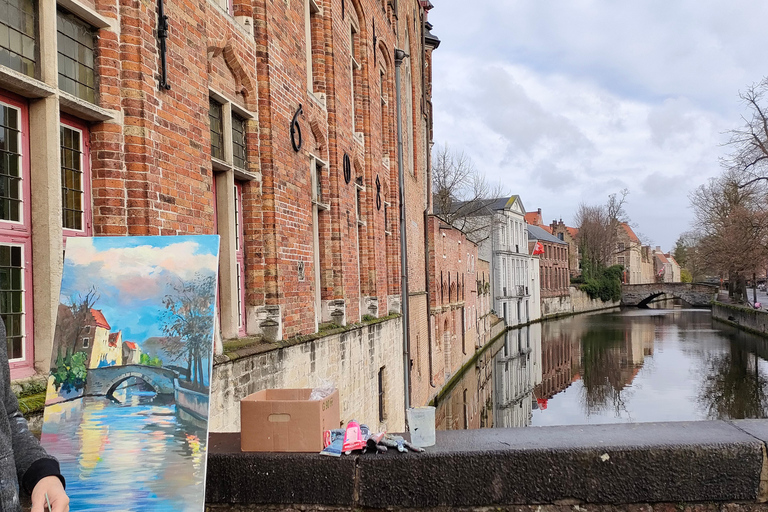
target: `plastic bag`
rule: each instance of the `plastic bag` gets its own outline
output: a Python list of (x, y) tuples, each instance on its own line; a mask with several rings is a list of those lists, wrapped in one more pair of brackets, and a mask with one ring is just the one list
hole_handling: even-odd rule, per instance
[(321, 400), (329, 396), (333, 393), (336, 388), (334, 383), (331, 381), (322, 380), (320, 385), (314, 388), (311, 393), (309, 399), (310, 401), (314, 401)]

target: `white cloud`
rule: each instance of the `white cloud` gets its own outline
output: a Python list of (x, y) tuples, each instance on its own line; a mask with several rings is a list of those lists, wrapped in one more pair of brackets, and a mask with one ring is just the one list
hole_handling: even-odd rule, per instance
[(134, 247), (114, 248), (100, 251), (93, 245), (93, 239), (72, 238), (67, 241), (66, 258), (67, 264), (79, 268), (76, 274), (91, 283), (99, 283), (115, 287), (132, 299), (153, 298), (163, 292), (166, 282), (170, 279), (178, 278), (184, 280), (192, 279), (199, 272), (209, 273), (216, 269), (217, 259), (213, 254), (198, 254), (199, 245), (191, 241), (177, 243), (162, 247), (146, 245)]
[(689, 223), (688, 192), (719, 172), (718, 157), (726, 153), (723, 132), (740, 124), (739, 90), (760, 79), (765, 71), (757, 50), (768, 45), (768, 32), (760, 25), (768, 16), (768, 5), (736, 0), (726, 6), (720, 2), (687, 0), (620, 3), (598, 0), (555, 1), (511, 0), (473, 3), (471, 10), (460, 0), (440, 0), (429, 16), (442, 43), (433, 56), (433, 102), (435, 110), (435, 140), (467, 152), (489, 179), (503, 183), (510, 193), (520, 193), (528, 209), (542, 208), (545, 219), (562, 218), (569, 222), (580, 202), (602, 203), (612, 191), (630, 188), (628, 211), (637, 228), (668, 249)]

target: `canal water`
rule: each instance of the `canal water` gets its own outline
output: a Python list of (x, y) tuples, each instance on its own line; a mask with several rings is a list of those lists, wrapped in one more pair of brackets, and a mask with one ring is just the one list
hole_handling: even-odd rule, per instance
[(667, 309), (635, 309), (577, 316), (545, 322), (509, 331), (479, 356), (451, 390), (436, 402), (436, 423), (438, 429), (567, 425), (720, 419), (765, 418), (768, 414), (768, 341), (712, 320), (710, 310), (671, 308)]
[(169, 512), (202, 510), (203, 495), (201, 490), (204, 482), (206, 432), (182, 420), (177, 413), (175, 404), (137, 386), (127, 386), (115, 392), (116, 400), (89, 396), (49, 406), (46, 410), (46, 422), (41, 439), (44, 446), (59, 459), (71, 501), (71, 510), (84, 511), (158, 511)]

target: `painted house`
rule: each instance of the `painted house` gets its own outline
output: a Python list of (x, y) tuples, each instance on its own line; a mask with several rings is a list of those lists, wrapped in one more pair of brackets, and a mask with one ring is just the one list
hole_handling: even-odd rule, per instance
[(86, 364), (89, 369), (107, 366), (122, 365), (122, 353), (121, 349), (122, 339), (122, 332), (111, 333), (111, 327), (101, 310), (90, 308), (90, 316), (87, 320), (78, 344), (78, 351), (83, 351), (87, 352), (88, 356)]
[(140, 364), (141, 356), (141, 350), (137, 343), (128, 341), (124, 341), (122, 345), (122, 350), (123, 364), (127, 365), (130, 364)]

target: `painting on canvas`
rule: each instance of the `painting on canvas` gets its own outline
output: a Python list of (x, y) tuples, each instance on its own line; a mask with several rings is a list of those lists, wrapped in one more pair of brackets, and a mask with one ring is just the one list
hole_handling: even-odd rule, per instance
[(203, 511), (208, 418), (209, 386), (211, 373), (219, 243), (218, 236), (68, 238), (67, 243), (41, 441), (48, 451), (59, 459), (73, 510), (152, 511)]

